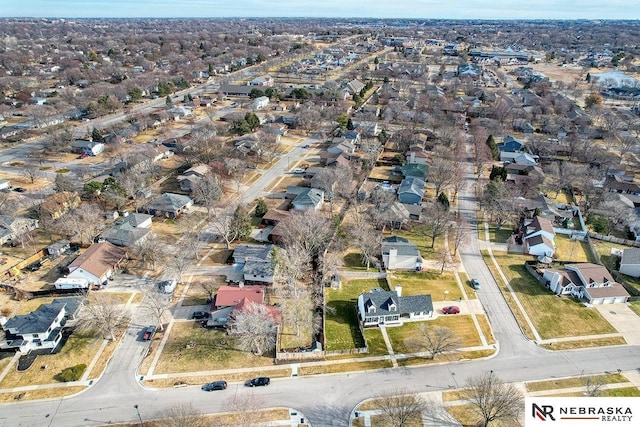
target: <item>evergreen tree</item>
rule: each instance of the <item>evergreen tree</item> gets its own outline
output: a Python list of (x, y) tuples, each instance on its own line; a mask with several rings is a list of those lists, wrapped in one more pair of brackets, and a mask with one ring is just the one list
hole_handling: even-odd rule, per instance
[(264, 199), (261, 198), (257, 200), (257, 203), (255, 209), (255, 216), (258, 217), (262, 217), (267, 213), (268, 209), (268, 207)]

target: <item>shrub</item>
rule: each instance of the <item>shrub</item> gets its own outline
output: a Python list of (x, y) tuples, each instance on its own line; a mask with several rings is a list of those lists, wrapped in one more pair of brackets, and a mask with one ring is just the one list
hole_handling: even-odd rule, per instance
[(77, 381), (81, 379), (87, 367), (87, 364), (78, 364), (78, 365), (64, 369), (61, 373), (57, 375), (56, 380), (63, 382), (68, 382)]

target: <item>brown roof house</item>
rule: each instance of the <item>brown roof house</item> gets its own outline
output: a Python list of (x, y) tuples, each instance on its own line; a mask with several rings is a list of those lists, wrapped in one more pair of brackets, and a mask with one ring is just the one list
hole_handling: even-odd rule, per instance
[(228, 319), (232, 314), (234, 310), (243, 306), (248, 302), (260, 304), (264, 304), (264, 298), (265, 290), (264, 286), (252, 286), (248, 287), (240, 286), (225, 286), (219, 288), (210, 309), (211, 314), (205, 326), (213, 328), (223, 328), (227, 326)]
[(548, 220), (539, 216), (535, 216), (532, 221), (525, 221), (525, 223), (521, 229), (522, 238), (525, 252), (531, 255), (552, 257), (555, 251), (555, 245), (554, 241), (555, 233), (552, 223)]
[(550, 289), (557, 295), (570, 295), (580, 299), (589, 304), (599, 304), (622, 303), (626, 302), (630, 296), (623, 286), (615, 281), (605, 266), (589, 263), (578, 263), (576, 264), (567, 264), (561, 269), (548, 269), (544, 271), (543, 277), (546, 282), (546, 286)]
[(66, 277), (71, 278), (86, 279), (92, 284), (106, 284), (108, 279), (111, 278), (116, 268), (124, 257), (126, 252), (123, 248), (120, 248), (108, 242), (94, 243), (82, 254), (75, 259), (68, 267), (70, 274)]

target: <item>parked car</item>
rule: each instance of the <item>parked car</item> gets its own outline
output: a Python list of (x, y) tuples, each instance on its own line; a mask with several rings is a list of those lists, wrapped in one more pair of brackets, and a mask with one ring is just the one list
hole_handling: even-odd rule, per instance
[(302, 145), (302, 148), (308, 148), (311, 146), (309, 144), (306, 144)]
[(227, 382), (225, 381), (216, 381), (214, 382), (208, 383), (203, 385), (201, 389), (208, 392), (211, 391), (219, 390), (223, 390), (227, 388)]
[(459, 307), (455, 306), (447, 306), (442, 309), (443, 314), (458, 314), (460, 311)]
[(480, 288), (480, 285), (478, 280), (474, 278), (472, 279), (471, 280), (471, 284), (473, 288), (474, 289), (476, 290)]
[(172, 293), (175, 289), (177, 285), (177, 279), (173, 279), (163, 280), (158, 282), (157, 284), (159, 292), (164, 293)]
[(266, 386), (270, 384), (270, 378), (266, 377), (258, 377), (247, 381), (244, 385), (251, 387)]
[(304, 174), (305, 172), (305, 170), (301, 168), (296, 168), (292, 169), (292, 171), (294, 174)]
[(12, 189), (14, 190), (13, 191), (21, 193), (26, 192), (26, 189), (22, 187), (16, 187)]
[(148, 326), (144, 331), (144, 333), (142, 339), (146, 341), (152, 339), (154, 335), (156, 330), (156, 326), (150, 325), (152, 326)]
[(209, 318), (209, 313), (204, 311), (196, 311), (192, 313), (192, 317), (190, 318), (197, 320), (205, 319)]

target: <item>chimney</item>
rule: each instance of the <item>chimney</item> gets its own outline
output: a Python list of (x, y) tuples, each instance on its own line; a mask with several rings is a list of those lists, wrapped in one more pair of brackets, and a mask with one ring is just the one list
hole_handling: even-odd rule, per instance
[(395, 288), (396, 292), (398, 297), (401, 297), (402, 295), (402, 286), (396, 285)]

